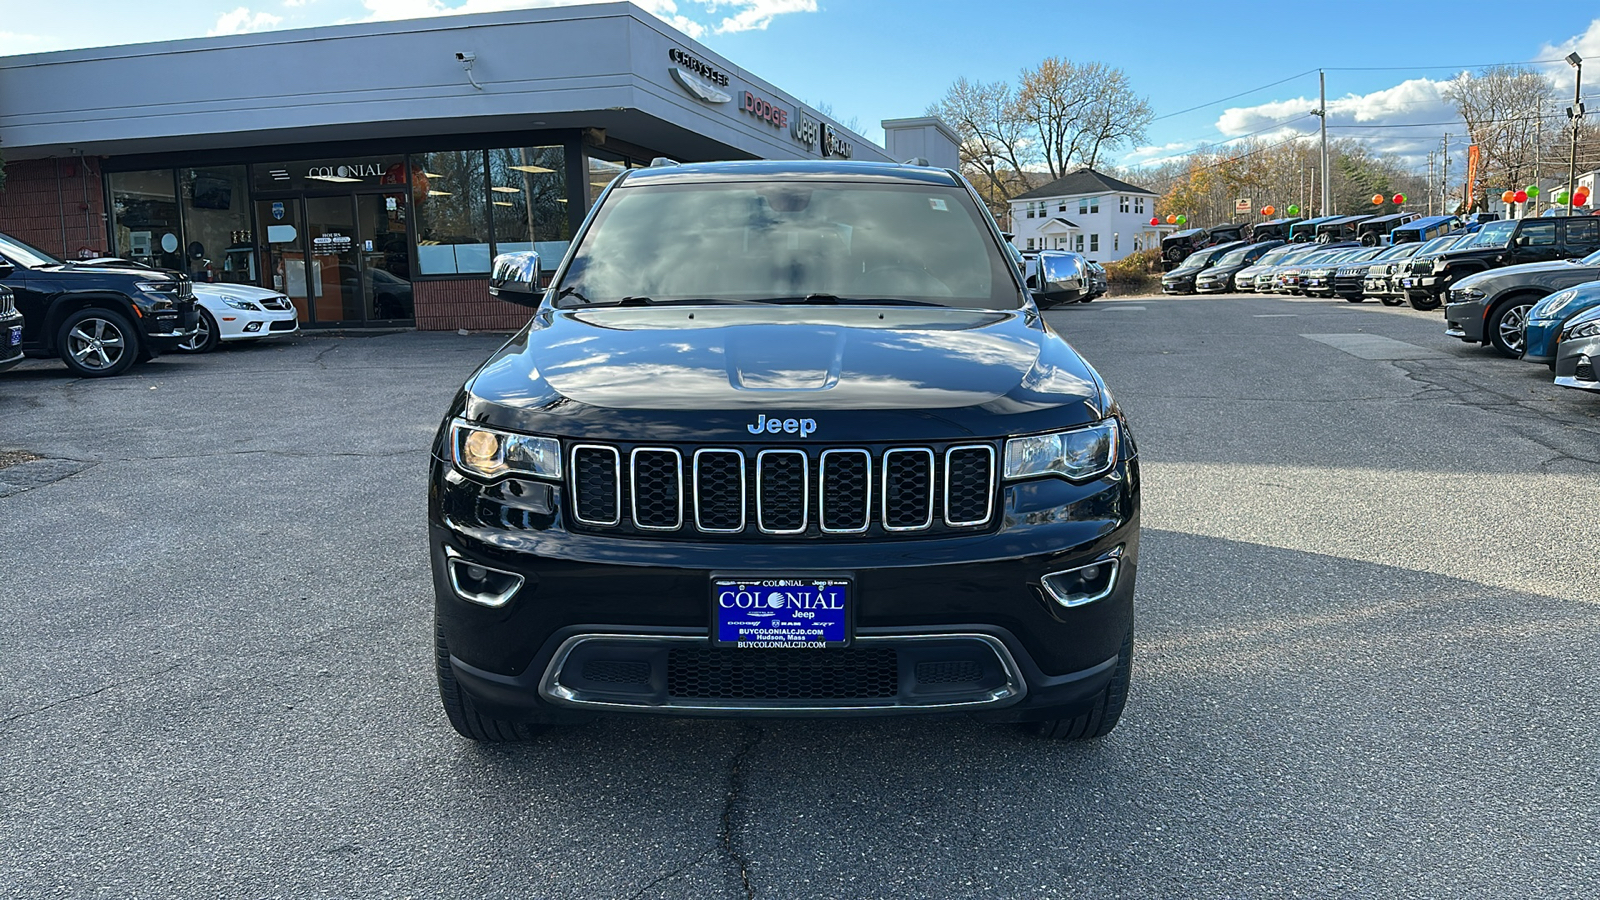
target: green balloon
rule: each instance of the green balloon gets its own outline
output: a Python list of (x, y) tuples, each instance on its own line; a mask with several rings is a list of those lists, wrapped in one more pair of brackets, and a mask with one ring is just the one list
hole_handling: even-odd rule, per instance
[(1570, 196), (1569, 192), (1565, 190), (1559, 190), (1555, 196), (1555, 202), (1559, 205), (1565, 205), (1569, 202)]
[(1177, 216), (1176, 222), (1181, 225), (1186, 224), (1187, 220), (1185, 215), (1181, 214)]
[(1299, 215), (1300, 209), (1297, 205), (1290, 205), (1287, 211), (1290, 216), (1295, 216)]
[(1526, 188), (1526, 192), (1529, 197), (1536, 197), (1540, 195), (1540, 190), (1537, 185), (1531, 185)]

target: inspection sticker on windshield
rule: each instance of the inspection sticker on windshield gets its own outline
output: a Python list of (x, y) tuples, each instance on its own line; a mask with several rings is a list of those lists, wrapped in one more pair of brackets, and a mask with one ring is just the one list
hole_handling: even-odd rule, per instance
[(821, 649), (849, 645), (851, 582), (840, 578), (756, 578), (712, 577), (713, 642), (720, 646), (748, 649), (777, 648)]
[(928, 199), (933, 210), (942, 211), (947, 211), (948, 207), (945, 199), (936, 197)]

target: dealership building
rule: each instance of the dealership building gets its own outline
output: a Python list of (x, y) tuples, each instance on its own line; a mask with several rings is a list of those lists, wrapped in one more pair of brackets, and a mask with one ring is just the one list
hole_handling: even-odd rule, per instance
[(305, 327), (520, 328), (527, 312), (487, 296), (487, 273), (494, 254), (534, 248), (552, 262), (560, 257), (599, 192), (620, 172), (655, 160), (794, 159), (925, 160), (954, 169), (957, 136), (946, 124), (928, 117), (885, 120), (885, 147), (879, 147), (627, 2), (350, 25), (0, 58), (0, 150), (7, 162), (0, 197), (0, 231), (64, 258), (115, 256), (188, 272), (195, 280), (246, 283), (276, 289), (294, 298)]

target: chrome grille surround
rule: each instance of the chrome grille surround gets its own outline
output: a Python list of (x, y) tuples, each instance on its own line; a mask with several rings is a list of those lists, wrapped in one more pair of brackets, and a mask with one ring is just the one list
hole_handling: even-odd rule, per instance
[(572, 447), (570, 458), (571, 472), (571, 482), (576, 488), (580, 470), (580, 454), (590, 453), (609, 454), (612, 459), (615, 498), (613, 502), (614, 516), (608, 520), (584, 518), (579, 492), (574, 490), (573, 515), (577, 521), (586, 525), (601, 526), (614, 526), (620, 524), (622, 507), (621, 496), (622, 479), (620, 469), (620, 454), (617, 448), (605, 445), (593, 444), (577, 444)]
[[(782, 535), (803, 534), (809, 522), (809, 458), (804, 450), (768, 449), (757, 453), (756, 488), (756, 518), (758, 530), (765, 534)], [(770, 458), (776, 460), (785, 456), (798, 456), (801, 463), (801, 503), (798, 527), (784, 529), (769, 527), (766, 522), (764, 503), (767, 494), (766, 475), (766, 460)]]
[[(993, 515), (995, 495), (995, 478), (997, 474), (996, 455), (995, 447), (988, 444), (969, 444), (950, 447), (945, 452), (943, 477), (944, 493), (943, 513), (945, 525), (952, 527), (976, 526), (988, 522)], [(982, 518), (970, 520), (957, 520), (951, 518), (951, 490), (954, 468), (952, 461), (957, 452), (968, 453), (978, 450), (986, 454), (988, 475), (985, 493), (987, 503)]]
[[(669, 447), (636, 447), (629, 455), (630, 462), (629, 485), (630, 512), (635, 526), (642, 529), (656, 531), (675, 531), (683, 525), (683, 498), (682, 455), (677, 449)], [(673, 472), (672, 485), (674, 516), (670, 524), (646, 524), (640, 513), (640, 498), (645, 492), (640, 483), (640, 454), (650, 454), (670, 457)]]
[(968, 441), (904, 447), (875, 442), (862, 446), (663, 445), (626, 442), (568, 444), (564, 504), (573, 529), (624, 536), (691, 539), (708, 534), (744, 541), (779, 538), (800, 540), (937, 536), (993, 527), (999, 520), (999, 448), (996, 441)]
[[(934, 504), (936, 485), (933, 450), (924, 448), (894, 448), (883, 453), (882, 491), (880, 491), (882, 524), (886, 531), (901, 532), (922, 530), (932, 526), (934, 518)], [(922, 456), (926, 459), (928, 490), (926, 501), (926, 514), (920, 522), (913, 520), (906, 524), (894, 525), (891, 521), (901, 521), (903, 516), (891, 514), (891, 505), (903, 502), (900, 496), (891, 497), (891, 488), (899, 482), (890, 473), (896, 457), (913, 454)], [(905, 502), (916, 502), (921, 498), (913, 496), (905, 498)]]
[[(740, 450), (729, 448), (703, 448), (695, 451), (693, 455), (693, 501), (696, 527), (700, 532), (733, 534), (742, 533), (747, 525), (747, 490), (744, 455)], [(738, 516), (737, 525), (732, 527), (713, 527), (706, 524), (707, 516), (702, 509), (702, 499), (710, 492), (710, 486), (703, 483), (702, 476), (703, 461), (714, 456), (732, 455), (737, 461), (738, 485), (737, 489), (738, 503)]]
[[(872, 467), (871, 452), (864, 449), (831, 449), (822, 452), (819, 466), (820, 480), (823, 490), (819, 491), (818, 504), (819, 509), (818, 514), (819, 527), (824, 533), (835, 534), (864, 533), (869, 528), (871, 519)], [(864, 459), (863, 472), (865, 483), (862, 500), (861, 523), (859, 527), (830, 527), (826, 500), (830, 492), (825, 488), (828, 483), (830, 456), (858, 455)]]

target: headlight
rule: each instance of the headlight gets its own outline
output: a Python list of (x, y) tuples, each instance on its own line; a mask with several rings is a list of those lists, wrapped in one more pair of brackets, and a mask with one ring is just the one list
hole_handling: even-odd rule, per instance
[(1474, 288), (1467, 288), (1450, 291), (1452, 295), (1459, 295), (1462, 299), (1474, 301), (1485, 299), (1487, 295), (1484, 291)]
[(554, 479), (562, 478), (560, 442), (551, 438), (507, 433), (458, 421), (451, 424), (451, 438), (454, 464), (463, 472), (485, 478), (495, 478), (508, 473), (515, 473)]
[(225, 305), (236, 310), (249, 311), (261, 311), (261, 307), (253, 302), (249, 301), (230, 299), (223, 299)]
[(153, 306), (157, 309), (165, 309), (170, 308), (174, 305), (172, 299), (177, 290), (177, 282), (143, 282), (135, 285), (142, 292), (151, 296), (154, 300)]
[(1048, 434), (1009, 439), (1005, 447), (1005, 479), (1016, 479), (1046, 475), (1059, 475), (1073, 481), (1082, 481), (1101, 476), (1113, 468), (1116, 462), (1119, 431), (1116, 419), (1108, 419), (1092, 426)]
[(1564, 340), (1595, 337), (1600, 337), (1600, 319), (1579, 324), (1569, 330), (1560, 340)]

